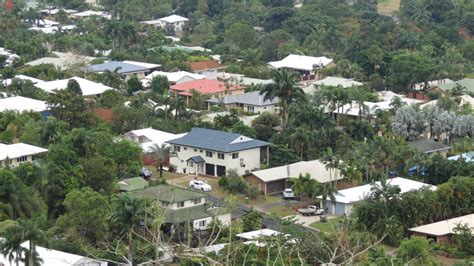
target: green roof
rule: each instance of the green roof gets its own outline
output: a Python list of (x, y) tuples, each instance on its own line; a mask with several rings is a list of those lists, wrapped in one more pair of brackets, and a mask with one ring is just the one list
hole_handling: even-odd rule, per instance
[(185, 201), (207, 197), (207, 195), (203, 193), (198, 192), (169, 185), (157, 185), (159, 186), (154, 186), (139, 190), (133, 191), (132, 194), (134, 197), (154, 199), (161, 201), (172, 203)]
[(136, 178), (132, 178), (124, 179), (118, 182), (119, 187), (121, 191), (133, 191), (143, 189), (147, 187), (148, 186), (148, 182), (141, 177), (134, 177)]
[(453, 82), (447, 83), (439, 85), (437, 86), (441, 89), (445, 91), (448, 91), (452, 89), (458, 84), (466, 88), (469, 93), (474, 93), (474, 79), (470, 78), (466, 78)]
[(166, 223), (180, 223), (204, 218), (209, 217), (215, 217), (218, 215), (228, 213), (224, 208), (218, 207), (207, 209), (208, 207), (205, 205), (197, 205), (199, 206), (178, 209), (174, 210), (168, 208), (165, 212), (165, 219)]

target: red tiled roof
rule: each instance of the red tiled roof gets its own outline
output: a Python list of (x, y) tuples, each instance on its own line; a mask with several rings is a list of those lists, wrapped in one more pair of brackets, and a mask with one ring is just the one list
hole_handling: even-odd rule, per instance
[(214, 60), (209, 60), (207, 61), (193, 62), (189, 62), (190, 69), (193, 71), (199, 71), (203, 70), (212, 69), (224, 68), (225, 66)]
[(229, 91), (242, 90), (241, 86), (235, 85), (227, 85), (222, 81), (206, 79), (198, 79), (200, 80), (195, 80), (178, 84), (171, 86), (171, 90), (175, 91), (178, 95), (191, 96), (191, 92), (193, 89), (203, 94), (215, 94), (224, 92)]

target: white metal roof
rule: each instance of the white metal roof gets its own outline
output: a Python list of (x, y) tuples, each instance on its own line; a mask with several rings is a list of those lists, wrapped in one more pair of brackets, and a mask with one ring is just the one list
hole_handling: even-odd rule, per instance
[(261, 237), (265, 237), (278, 235), (282, 233), (279, 232), (271, 229), (261, 229), (259, 230), (258, 230), (242, 233), (235, 235), (238, 237), (247, 240), (255, 240)]
[(466, 225), (470, 228), (472, 233), (474, 234), (474, 214), (470, 214), (468, 215), (462, 216), (433, 223), (407, 229), (410, 231), (434, 236), (441, 236), (450, 234), (454, 234), (454, 230), (458, 224)]
[(0, 143), (0, 160), (3, 160), (7, 158), (11, 159), (18, 158), (24, 156), (33, 155), (43, 153), (48, 151), (48, 150), (40, 147), (22, 143), (10, 144), (4, 144)]
[(168, 81), (171, 82), (175, 83), (179, 83), (180, 80), (186, 77), (187, 77), (193, 80), (206, 78), (206, 76), (185, 71), (169, 72), (155, 71), (143, 78), (142, 81), (143, 85), (148, 86), (150, 82), (154, 77), (159, 76), (163, 76), (167, 77)]
[(317, 65), (325, 66), (333, 62), (333, 59), (328, 58), (324, 56), (320, 57), (305, 56), (301, 55), (290, 54), (282, 60), (278, 61), (269, 62), (268, 64), (272, 67), (277, 69), (284, 68), (288, 68), (308, 71), (312, 71), (315, 67)]
[(184, 22), (188, 21), (188, 18), (187, 18), (177, 15), (174, 14), (169, 16), (161, 18), (158, 20), (163, 21), (169, 23)]
[(114, 90), (114, 89), (105, 85), (91, 81), (78, 77), (72, 77), (74, 78), (60, 80), (50, 81), (36, 84), (35, 86), (49, 93), (53, 92), (53, 90), (62, 90), (66, 88), (69, 80), (72, 79), (76, 80), (79, 85), (80, 85), (83, 95), (86, 96), (99, 95), (108, 90)]
[(316, 180), (320, 183), (324, 183), (328, 182), (342, 179), (343, 177), (338, 169), (326, 169), (326, 165), (318, 160), (311, 161), (303, 161), (288, 165), (255, 171), (251, 173), (263, 181), (268, 182), (290, 178), (297, 178), (300, 174), (304, 175), (307, 173), (311, 175), (311, 178)]
[(106, 12), (100, 11), (86, 10), (88, 11), (85, 11), (73, 14), (74, 17), (78, 18), (94, 16), (98, 16), (103, 17), (110, 20), (111, 16), (110, 14)]
[(13, 79), (27, 80), (32, 82), (34, 84), (40, 83), (45, 81), (35, 78), (24, 75), (15, 75), (15, 77), (13, 78), (3, 80), (3, 84), (4, 86), (8, 86), (12, 84)]
[[(336, 202), (343, 203), (347, 203), (345, 204), (351, 203), (358, 202), (364, 199), (370, 195), (373, 184), (367, 184), (365, 185), (359, 186), (342, 190), (339, 190), (335, 196), (336, 198)], [(417, 190), (425, 186), (426, 186), (434, 190), (436, 189), (436, 186), (404, 178), (400, 177), (395, 178), (387, 179), (387, 183), (393, 186), (398, 186), (403, 194), (404, 193), (413, 190)], [(380, 185), (380, 180), (374, 183)], [(317, 197), (321, 199), (321, 196)]]
[(179, 134), (175, 134), (162, 131), (151, 128), (145, 128), (143, 129), (135, 130), (125, 133), (126, 138), (127, 137), (133, 137), (131, 136), (140, 137), (144, 137), (149, 140), (149, 141), (141, 143), (140, 144), (144, 152), (148, 152), (150, 147), (151, 147), (156, 144), (156, 145), (160, 146), (165, 143), (165, 142), (170, 140), (179, 138), (185, 135), (187, 133)]
[(161, 65), (159, 64), (148, 63), (144, 62), (132, 61), (123, 61), (121, 62), (135, 65), (145, 68), (147, 68), (151, 69), (161, 67)]
[(324, 85), (329, 86), (342, 86), (343, 88), (347, 88), (353, 86), (359, 86), (363, 85), (363, 83), (356, 81), (352, 79), (348, 79), (340, 77), (334, 77), (330, 76), (325, 78), (314, 82), (312, 83), (318, 86)]
[(40, 112), (47, 110), (47, 102), (29, 98), (28, 98), (20, 96), (16, 96), (12, 97), (0, 99), (0, 112), (5, 112), (3, 111), (11, 110), (16, 111), (20, 113), (25, 111)]
[[(51, 249), (48, 249), (40, 246), (36, 246), (36, 251), (38, 255), (42, 260), (42, 265), (67, 266), (75, 265), (81, 262), (86, 264), (83, 265), (95, 265), (106, 266), (108, 262), (95, 260), (89, 258), (78, 255)], [(8, 261), (8, 257), (3, 254), (0, 254), (0, 262), (4, 265), (16, 265), (16, 263), (12, 263), (12, 264)], [(28, 241), (21, 244), (22, 247), (26, 248), (30, 247)], [(19, 261), (17, 265), (23, 266), (26, 264), (23, 262)]]

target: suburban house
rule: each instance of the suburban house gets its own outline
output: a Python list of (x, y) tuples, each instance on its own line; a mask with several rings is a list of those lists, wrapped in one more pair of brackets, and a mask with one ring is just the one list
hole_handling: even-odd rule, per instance
[[(61, 70), (66, 70), (74, 68), (76, 71), (78, 67), (85, 66), (95, 59), (94, 57), (84, 56), (70, 53), (52, 52), (57, 57), (45, 57), (32, 61), (25, 63), (25, 66), (36, 66), (44, 64), (51, 64), (60, 69)], [(83, 68), (86, 70), (86, 67)]]
[(439, 154), (446, 158), (448, 152), (452, 147), (443, 144), (435, 141), (431, 139), (421, 139), (408, 143), (410, 147), (417, 150), (429, 155)]
[(437, 243), (452, 243), (452, 237), (455, 233), (455, 228), (459, 225), (467, 225), (471, 230), (471, 232), (474, 236), (474, 214), (466, 215), (433, 223), (428, 224), (414, 227), (407, 230), (412, 233), (412, 235), (433, 239)]
[(332, 86), (337, 87), (348, 88), (353, 86), (357, 87), (363, 85), (363, 83), (350, 79), (343, 78), (339, 77), (324, 77), (326, 78), (313, 82), (311, 82), (309, 86), (302, 88), (305, 93), (305, 94), (312, 95), (322, 86)]
[[(335, 195), (335, 202), (333, 202), (328, 198), (326, 206), (328, 214), (340, 216), (346, 215), (350, 214), (354, 205), (370, 196), (371, 189), (375, 184), (368, 184), (359, 186), (338, 191)], [(399, 193), (404, 193), (412, 190), (416, 190), (427, 187), (435, 191), (436, 187), (435, 186), (420, 182), (400, 177), (395, 178), (387, 179), (387, 184), (394, 186), (398, 186), (401, 192)], [(374, 183), (380, 186), (380, 180)], [(320, 195), (317, 199), (321, 199)]]
[(171, 86), (172, 85), (179, 84), (195, 80), (201, 79), (205, 79), (207, 77), (206, 76), (198, 74), (188, 72), (184, 71), (170, 72), (154, 71), (141, 80), (142, 83), (144, 87), (149, 87), (152, 79), (157, 76), (163, 76), (167, 78)]
[(143, 152), (148, 152), (150, 147), (156, 145), (160, 146), (170, 140), (180, 138), (187, 134), (186, 133), (180, 134), (175, 134), (162, 131), (151, 128), (145, 128), (143, 129), (135, 130), (125, 133), (124, 136), (127, 139), (138, 144), (142, 147)]
[(453, 88), (459, 84), (460, 86), (465, 87), (469, 95), (470, 94), (474, 94), (474, 78), (465, 78), (460, 80), (452, 82), (447, 82), (443, 84), (438, 85), (437, 87), (446, 92), (448, 92), (452, 90)]
[(99, 96), (108, 90), (114, 90), (114, 89), (103, 84), (91, 81), (78, 77), (73, 77), (69, 79), (56, 80), (44, 82), (35, 84), (35, 86), (41, 89), (47, 93), (54, 93), (54, 90), (63, 90), (67, 88), (68, 81), (72, 79), (76, 81), (79, 85), (82, 91), (83, 96), (87, 97), (94, 96)]
[(264, 100), (264, 95), (261, 95), (259, 90), (247, 93), (235, 95), (228, 95), (220, 99), (214, 97), (206, 101), (208, 104), (209, 109), (213, 106), (223, 104), (227, 109), (236, 108), (240, 108), (246, 112), (258, 113), (259, 114), (265, 112), (276, 113), (279, 100), (277, 97), (272, 100)]
[(223, 99), (227, 95), (244, 94), (244, 88), (240, 86), (236, 85), (230, 85), (225, 83), (221, 81), (208, 79), (201, 79), (195, 80), (173, 85), (169, 88), (172, 95), (185, 97), (188, 102), (192, 95), (192, 91), (194, 90), (204, 95), (208, 95), (213, 96), (219, 99)]
[(0, 56), (4, 56), (6, 57), (6, 61), (5, 62), (6, 66), (10, 66), (13, 65), (14, 62), (19, 59), (19, 56), (11, 51), (4, 48), (0, 47)]
[(15, 111), (19, 113), (28, 112), (36, 112), (41, 113), (45, 117), (50, 114), (46, 111), (48, 110), (47, 102), (20, 96), (13, 96), (15, 97), (0, 98), (0, 112), (11, 111)]
[(97, 17), (101, 17), (106, 19), (110, 19), (113, 17), (109, 13), (102, 11), (86, 10), (86, 11), (75, 13), (70, 16), (74, 19), (88, 19), (88, 18), (96, 16)]
[(219, 220), (224, 225), (229, 225), (231, 221), (231, 213), (222, 207), (217, 207), (206, 203), (207, 194), (195, 191), (168, 185), (150, 186), (142, 190), (136, 190), (132, 192), (132, 196), (138, 198), (144, 198), (157, 200), (164, 209), (165, 233), (177, 233), (179, 237), (185, 236), (188, 228), (192, 231), (206, 230), (211, 222), (215, 219)]
[(462, 158), (465, 162), (474, 162), (474, 151), (470, 151), (472, 152), (469, 152), (457, 155), (451, 156), (446, 159), (453, 161), (454, 161), (458, 160)]
[(312, 161), (302, 161), (287, 165), (265, 169), (252, 172), (244, 175), (244, 179), (253, 186), (257, 187), (259, 191), (266, 195), (283, 192), (282, 191), (287, 188), (291, 188), (292, 184), (292, 178), (297, 178), (301, 175), (309, 174), (311, 178), (316, 180), (317, 182), (322, 183), (333, 182), (344, 178), (338, 169), (327, 168), (325, 164), (318, 160), (314, 160)]
[(220, 64), (218, 61), (214, 60), (209, 60), (205, 61), (193, 62), (188, 62), (190, 70), (194, 73), (204, 75), (209, 79), (217, 79), (217, 76), (218, 72), (223, 71), (227, 66)]
[(174, 36), (177, 34), (182, 32), (183, 25), (190, 19), (177, 15), (174, 14), (172, 15), (155, 20), (143, 21), (142, 24), (146, 24), (154, 26), (156, 28), (160, 28), (164, 30), (167, 36), (168, 35)]
[(133, 177), (135, 178), (131, 178), (123, 179), (118, 182), (119, 190), (122, 191), (127, 192), (145, 189), (147, 186), (148, 188), (148, 181), (147, 181), (141, 177)]
[(210, 176), (222, 176), (226, 175), (228, 170), (232, 169), (236, 170), (238, 174), (243, 175), (255, 170), (259, 169), (262, 162), (267, 162), (269, 157), (269, 143), (244, 136), (240, 134), (201, 128), (194, 128), (182, 138), (166, 141), (173, 146), (177, 156), (170, 158), (170, 163), (176, 166), (179, 173), (187, 173), (197, 175), (202, 174)]
[[(100, 260), (86, 257), (53, 249), (39, 246), (37, 245), (35, 249), (38, 258), (41, 258), (41, 265), (68, 266), (74, 265), (75, 266), (108, 266), (110, 265), (125, 266), (126, 264), (115, 262), (108, 260)], [(23, 260), (19, 260), (13, 263), (9, 258), (8, 254), (0, 254), (0, 265), (10, 265), (25, 266), (28, 264)], [(28, 241), (21, 243), (21, 248), (25, 249), (29, 249), (29, 242)]]
[(16, 75), (12, 78), (6, 79), (2, 81), (2, 84), (5, 86), (9, 86), (15, 81), (13, 80), (29, 81), (35, 84), (40, 83), (45, 81), (35, 78), (24, 75)]
[(153, 64), (140, 62), (130, 61), (111, 61), (100, 64), (91, 65), (89, 69), (91, 72), (100, 73), (107, 72), (105, 71), (115, 72), (122, 76), (127, 80), (132, 77), (136, 76), (140, 79), (144, 78), (144, 77), (152, 72), (161, 68), (161, 65), (157, 64)]
[(273, 61), (268, 63), (268, 66), (273, 69), (284, 69), (290, 72), (294, 72), (305, 78), (302, 80), (312, 79), (317, 78), (313, 76), (316, 74), (316, 70), (320, 68), (327, 68), (335, 66), (334, 60), (326, 57), (316, 57), (300, 55), (291, 54), (279, 61)]
[(22, 143), (10, 144), (4, 144), (0, 143), (0, 167), (8, 166), (15, 167), (22, 163), (27, 162), (31, 162), (35, 161), (38, 156), (43, 153), (47, 152), (48, 150), (43, 148), (27, 144)]

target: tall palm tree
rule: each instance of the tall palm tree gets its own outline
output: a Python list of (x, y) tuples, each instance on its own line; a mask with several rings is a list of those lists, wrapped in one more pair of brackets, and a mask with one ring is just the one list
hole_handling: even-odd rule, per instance
[(321, 208), (326, 208), (327, 204), (327, 199), (329, 198), (332, 202), (334, 206), (336, 204), (336, 200), (335, 196), (337, 192), (337, 189), (329, 182), (325, 183), (321, 183), (317, 182), (316, 181), (315, 190), (316, 195), (320, 195), (322, 199), (321, 201), (322, 205)]
[(112, 43), (112, 50), (115, 50), (117, 46), (117, 39), (120, 38), (121, 38), (121, 31), (122, 33), (121, 24), (116, 19), (112, 19), (107, 21), (104, 27), (104, 31), (105, 35), (110, 36)]
[(279, 102), (279, 106), (281, 109), (280, 113), (281, 121), (281, 125), (282, 129), (286, 129), (287, 125), (288, 115), (288, 110), (291, 103), (297, 100), (304, 100), (304, 93), (302, 89), (296, 86), (297, 82), (297, 76), (295, 73), (291, 73), (285, 70), (279, 70), (277, 71), (272, 71), (272, 74), (274, 83), (266, 85), (260, 93), (262, 95), (264, 95), (264, 100), (272, 100), (278, 96)]
[(16, 224), (8, 227), (3, 236), (3, 238), (0, 242), (0, 251), (8, 260), (11, 265), (13, 261), (17, 266), (18, 266), (20, 261), (25, 259), (23, 256), (27, 253), (27, 249), (22, 246), (23, 241), (19, 225), (15, 222)]
[(161, 144), (161, 146), (157, 144), (154, 144), (154, 145), (150, 147), (148, 151), (148, 155), (152, 156), (155, 160), (157, 164), (156, 167), (160, 172), (160, 178), (163, 178), (163, 162), (167, 159), (178, 156), (177, 155), (176, 153), (173, 149), (172, 150), (170, 145), (165, 144)]
[(170, 107), (174, 112), (174, 117), (175, 121), (179, 119), (177, 118), (180, 117), (182, 113), (184, 113), (186, 110), (186, 100), (182, 97), (177, 96), (170, 99)]
[(145, 206), (145, 200), (136, 198), (132, 198), (127, 194), (123, 194), (113, 200), (112, 205), (112, 211), (109, 218), (113, 225), (117, 227), (118, 231), (127, 237), (128, 244), (127, 245), (127, 259), (129, 264), (133, 266), (133, 241), (134, 229), (138, 227), (145, 219), (145, 217), (151, 217), (151, 214), (147, 213)]
[(384, 179), (380, 180), (380, 183), (374, 183), (371, 188), (370, 191), (369, 199), (376, 201), (380, 201), (387, 202), (393, 199), (397, 198), (401, 191), (399, 187), (400, 186), (396, 186), (392, 185), (384, 178)]
[(305, 128), (300, 127), (299, 126), (294, 133), (290, 135), (290, 145), (294, 150), (299, 152), (302, 161), (304, 157), (305, 150), (309, 149), (310, 144), (309, 133)]

